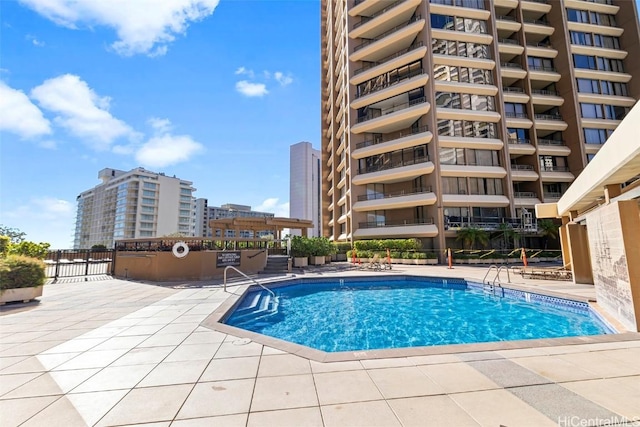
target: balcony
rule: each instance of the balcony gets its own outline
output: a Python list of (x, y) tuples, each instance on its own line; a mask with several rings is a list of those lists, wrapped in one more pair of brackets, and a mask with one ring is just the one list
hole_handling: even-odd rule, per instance
[(528, 117), (526, 113), (505, 112), (504, 115), (507, 126), (513, 128), (520, 128), (529, 129), (532, 127), (533, 123)]
[(558, 52), (552, 45), (548, 43), (528, 41), (527, 44), (527, 55), (532, 56), (552, 59), (557, 57)]
[(394, 104), (394, 99), (386, 100), (379, 103), (381, 108), (376, 108), (365, 116), (358, 118), (357, 123), (351, 127), (351, 131), (356, 134), (365, 132), (376, 133), (388, 133), (407, 128), (423, 115), (428, 113), (430, 106), (425, 97), (421, 97), (416, 99), (398, 104)]
[(510, 203), (508, 198), (503, 195), (470, 194), (463, 193), (456, 194), (443, 194), (441, 197), (443, 205), (449, 207), (466, 207), (470, 206), (479, 207), (504, 207), (509, 206)]
[(537, 139), (538, 147), (538, 154), (543, 155), (561, 156), (564, 157), (568, 156), (571, 152), (570, 148), (566, 146), (564, 141), (561, 141), (549, 139)]
[(554, 33), (554, 28), (548, 24), (545, 20), (539, 19), (527, 19), (526, 17), (523, 21), (524, 30), (526, 34), (527, 40), (534, 41), (538, 41), (550, 36)]
[(572, 182), (576, 177), (570, 172), (568, 167), (564, 166), (541, 166), (540, 173), (541, 181), (546, 182)]
[(501, 38), (498, 42), (498, 46), (500, 57), (503, 61), (508, 61), (514, 58), (519, 55), (523, 54), (525, 48), (516, 40), (508, 38)]
[(529, 95), (526, 94), (522, 88), (516, 87), (503, 87), (503, 96), (505, 102), (520, 103), (524, 104), (529, 101)]
[(355, 99), (351, 103), (352, 109), (357, 109), (412, 90), (426, 85), (429, 77), (427, 73), (422, 69), (416, 69), (405, 75), (388, 80), (380, 84), (373, 84), (369, 88), (356, 95)]
[(566, 130), (568, 126), (566, 122), (564, 122), (562, 116), (553, 114), (534, 114), (534, 118), (536, 129), (540, 130), (549, 131), (562, 131)]
[(351, 84), (356, 85), (377, 76), (424, 57), (427, 51), (426, 47), (424, 47), (422, 41), (418, 41), (407, 48), (403, 49), (377, 61), (371, 62), (365, 62), (362, 67), (354, 71), (354, 76), (350, 81)]
[(613, 48), (582, 45), (571, 44), (571, 53), (576, 54), (589, 55), (593, 55), (597, 56), (610, 58), (623, 60), (628, 56), (628, 52), (625, 50)]
[(511, 164), (510, 166), (512, 181), (537, 181), (539, 177), (538, 173), (535, 171), (533, 166), (529, 165), (523, 165)]
[(529, 155), (534, 154), (536, 150), (534, 146), (531, 144), (529, 139), (519, 138), (511, 138), (508, 140), (509, 146), (509, 154), (518, 155)]
[(426, 126), (415, 129), (404, 131), (391, 135), (382, 135), (357, 144), (351, 155), (352, 159), (359, 159), (370, 156), (411, 147), (431, 142), (433, 136)]
[(523, 79), (527, 76), (527, 72), (522, 68), (520, 64), (509, 62), (502, 62), (501, 65), (501, 74), (504, 86), (510, 86), (518, 80)]
[(353, 39), (360, 38), (365, 38), (369, 39), (378, 37), (382, 33), (386, 33), (389, 29), (394, 28), (410, 19), (421, 2), (420, 0), (400, 0), (390, 3), (385, 1), (385, 7), (370, 15), (361, 17), (359, 22), (355, 23), (348, 36)]
[(440, 169), (441, 169), (440, 174), (443, 177), (471, 177), (494, 178), (504, 178), (506, 175), (506, 170), (499, 166), (482, 166), (471, 164), (462, 165), (452, 164), (441, 164)]
[(433, 219), (406, 219), (408, 220), (392, 221), (370, 222), (363, 222), (358, 224), (358, 229), (354, 232), (353, 236), (358, 239), (371, 238), (388, 238), (411, 237), (436, 237), (438, 234), (437, 226), (433, 223)]
[(532, 81), (532, 88), (534, 85), (535, 81), (544, 82), (544, 86), (546, 86), (552, 82), (557, 82), (560, 80), (561, 76), (554, 67), (549, 67), (529, 65), (529, 76)]
[(516, 18), (512, 16), (507, 16), (501, 15), (496, 17), (496, 26), (499, 32), (499, 35), (504, 35), (508, 36), (520, 30), (522, 23), (517, 22)]
[(547, 192), (545, 191), (543, 195), (544, 201), (546, 203), (559, 200), (561, 198), (562, 194), (563, 193), (553, 192)]
[(529, 14), (538, 16), (546, 14), (550, 12), (552, 7), (546, 3), (546, 0), (521, 0), (521, 5), (523, 12), (523, 14), (528, 12)]
[(565, 7), (570, 8), (581, 9), (596, 12), (615, 15), (619, 10), (619, 6), (614, 6), (610, 0), (565, 0)]
[(353, 52), (350, 57), (350, 61), (364, 61), (375, 62), (392, 54), (400, 50), (408, 48), (413, 42), (416, 35), (425, 27), (425, 21), (420, 15), (416, 15), (406, 22), (389, 30), (375, 38), (366, 40), (354, 47)]
[(437, 198), (430, 187), (413, 189), (408, 191), (400, 191), (385, 193), (367, 194), (358, 196), (357, 201), (353, 206), (354, 211), (359, 212), (377, 210), (385, 210), (407, 208), (411, 208), (417, 206), (424, 206), (436, 204)]
[(564, 104), (564, 99), (558, 95), (556, 91), (547, 90), (543, 89), (532, 89), (531, 93), (532, 95), (532, 101), (534, 105), (553, 106), (560, 106)]
[(372, 183), (391, 183), (411, 180), (423, 175), (433, 173), (434, 167), (428, 156), (421, 156), (410, 159), (402, 160), (393, 162), (389, 162), (364, 168), (360, 170), (358, 175), (352, 178), (353, 185), (364, 185)]
[(501, 150), (505, 144), (500, 139), (494, 138), (481, 138), (457, 136), (445, 136), (443, 135), (438, 137), (438, 141), (441, 148), (463, 148), (489, 150)]

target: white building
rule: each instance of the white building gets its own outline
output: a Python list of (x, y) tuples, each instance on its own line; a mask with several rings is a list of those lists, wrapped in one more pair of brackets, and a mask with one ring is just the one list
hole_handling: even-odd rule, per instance
[(89, 248), (94, 245), (103, 244), (109, 248), (113, 247), (115, 240), (129, 238), (162, 237), (170, 234), (181, 233), (186, 236), (193, 236), (194, 218), (192, 194), (196, 189), (192, 186), (192, 182), (139, 168), (128, 171), (105, 168), (99, 172), (98, 177), (102, 180), (101, 184), (80, 194), (77, 198), (78, 205), (75, 231), (74, 248), (78, 249)]
[[(290, 210), (289, 217), (294, 218), (305, 219), (313, 221), (314, 225), (313, 229), (309, 231), (308, 236), (322, 236), (321, 219), (321, 158), (320, 151), (313, 148), (310, 142), (300, 142), (290, 147)], [(300, 234), (300, 231), (296, 232), (292, 230), (292, 234)]]
[[(213, 232), (209, 224), (209, 220), (216, 219), (234, 217), (275, 217), (273, 213), (255, 211), (251, 210), (251, 206), (226, 203), (219, 207), (208, 206), (208, 199), (204, 198), (199, 198), (195, 200), (195, 236), (200, 237), (221, 237), (219, 236), (213, 236)], [(246, 230), (241, 232), (241, 237), (250, 238), (254, 237), (252, 232)], [(227, 230), (226, 237), (234, 237), (234, 230)]]

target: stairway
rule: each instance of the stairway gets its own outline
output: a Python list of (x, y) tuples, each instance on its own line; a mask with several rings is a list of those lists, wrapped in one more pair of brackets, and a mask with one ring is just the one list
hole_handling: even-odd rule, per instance
[(272, 317), (278, 314), (279, 301), (279, 297), (274, 297), (269, 293), (265, 291), (260, 291), (248, 295), (235, 310), (233, 317), (232, 326), (241, 327), (246, 324), (257, 326), (264, 324), (268, 324), (268, 320)]
[(258, 273), (260, 274), (284, 274), (288, 273), (288, 256), (284, 255), (270, 255), (267, 259), (267, 263), (264, 269)]

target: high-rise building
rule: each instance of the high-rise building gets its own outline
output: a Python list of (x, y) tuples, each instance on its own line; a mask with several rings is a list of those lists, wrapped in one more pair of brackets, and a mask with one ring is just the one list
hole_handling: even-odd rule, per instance
[(210, 226), (209, 221), (215, 219), (238, 217), (271, 218), (275, 217), (274, 213), (253, 211), (250, 206), (245, 205), (231, 204), (227, 203), (219, 207), (209, 206), (207, 198), (197, 198), (195, 202), (194, 210), (195, 214), (195, 236), (202, 237), (236, 237), (253, 238), (253, 232), (246, 230), (240, 230), (240, 236), (234, 236), (234, 230), (227, 230), (225, 236), (214, 236), (213, 231)]
[(134, 238), (157, 237), (178, 233), (188, 236), (193, 236), (193, 223), (194, 219), (192, 195), (196, 189), (192, 186), (192, 182), (139, 168), (128, 171), (105, 168), (99, 172), (98, 177), (102, 180), (101, 184), (80, 194), (77, 198), (78, 203), (74, 244), (74, 248), (79, 249), (89, 248), (94, 245), (102, 244), (110, 248), (117, 239)]
[[(321, 158), (320, 151), (313, 148), (311, 143), (307, 142), (301, 142), (290, 146), (290, 196), (289, 200), (290, 206), (289, 216), (292, 218), (305, 219), (313, 221), (314, 226), (312, 230), (308, 230), (308, 236), (313, 236), (317, 237), (322, 235), (321, 196)], [(300, 234), (300, 230), (291, 230), (291, 234)]]
[(321, 0), (322, 47), (322, 156), (323, 172), (322, 206), (324, 233), (337, 241), (377, 238), (421, 238), (425, 246), (437, 249), (458, 245), (457, 230), (470, 226), (493, 231), (504, 221), (531, 236), (538, 235), (534, 204), (557, 200), (604, 143), (640, 95), (640, 39), (637, 8), (633, 0), (411, 0)]

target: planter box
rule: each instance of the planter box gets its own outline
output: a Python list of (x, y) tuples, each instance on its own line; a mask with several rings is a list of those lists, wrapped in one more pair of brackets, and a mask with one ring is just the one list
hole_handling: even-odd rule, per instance
[(0, 305), (4, 304), (7, 302), (13, 302), (20, 301), (25, 303), (31, 301), (37, 297), (42, 296), (44, 284), (40, 286), (27, 288), (6, 289), (0, 292)]
[(391, 263), (394, 264), (400, 264), (402, 263), (402, 259), (391, 258)]
[(409, 265), (413, 265), (414, 263), (414, 259), (402, 259), (402, 264)]
[(310, 256), (309, 259), (309, 263), (312, 265), (324, 265), (325, 263), (325, 256)]
[(325, 264), (327, 264), (331, 263), (332, 259), (332, 255), (328, 255), (326, 256), (325, 257)]
[(304, 267), (308, 266), (308, 257), (295, 257), (293, 258), (294, 262), (294, 267)]
[(332, 255), (332, 261), (340, 262), (347, 261), (347, 255), (345, 254), (340, 253)]

